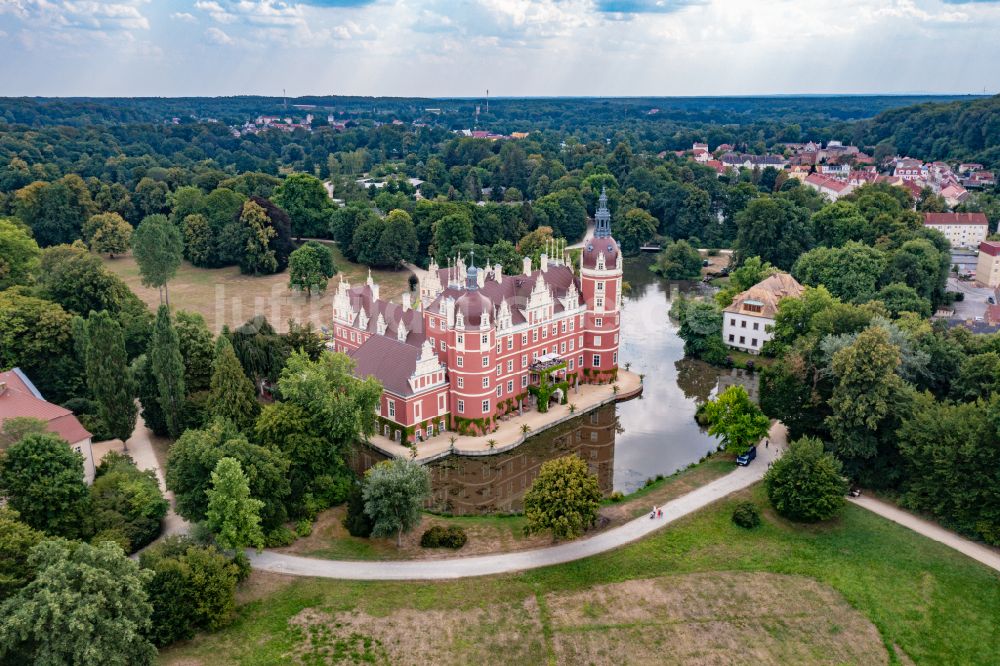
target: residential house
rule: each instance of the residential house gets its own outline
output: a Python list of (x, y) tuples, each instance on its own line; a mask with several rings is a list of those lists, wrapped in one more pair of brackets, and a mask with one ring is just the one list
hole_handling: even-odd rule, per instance
[(854, 187), (850, 182), (816, 173), (811, 173), (802, 182), (806, 185), (815, 189), (828, 197), (834, 202), (841, 197), (846, 195), (853, 191)]
[(95, 471), (95, 465), (91, 445), (91, 433), (85, 429), (71, 411), (55, 404), (47, 402), (25, 373), (18, 368), (0, 373), (0, 428), (7, 419), (19, 417), (29, 417), (42, 420), (46, 423), (46, 431), (58, 435), (84, 457), (84, 479), (88, 484), (93, 482)]
[(994, 288), (1000, 286), (1000, 242), (992, 241), (984, 241), (979, 244), (979, 252), (976, 270), (976, 281)]
[(787, 273), (778, 273), (769, 277), (736, 296), (733, 301), (723, 312), (723, 341), (728, 346), (754, 354), (759, 353), (764, 344), (773, 338), (773, 327), (780, 301), (785, 298), (798, 298), (804, 290), (803, 286)]
[(970, 248), (979, 246), (984, 241), (989, 232), (989, 223), (984, 213), (924, 213), (924, 225), (942, 232), (948, 240), (952, 247), (961, 247)]

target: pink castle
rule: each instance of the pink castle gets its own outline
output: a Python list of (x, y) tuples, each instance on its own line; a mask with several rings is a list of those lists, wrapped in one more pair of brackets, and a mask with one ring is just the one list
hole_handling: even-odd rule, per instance
[(385, 387), (378, 410), (379, 434), (403, 442), (422, 441), (451, 429), (464, 434), (482, 434), (495, 430), (497, 418), (555, 400), (566, 400), (566, 390), (578, 383), (610, 382), (617, 376), (622, 278), (622, 260), (618, 245), (612, 237), (606, 193), (601, 194), (593, 238), (585, 240), (577, 273), (563, 258), (567, 253), (554, 241), (546, 252), (537, 268), (525, 257), (521, 275), (505, 275), (500, 265), (476, 267), (473, 256), (468, 267), (460, 256), (443, 269), (433, 261), (420, 284), (418, 305), (411, 307), (409, 294), (404, 294), (401, 305), (380, 299), (378, 285), (369, 277), (365, 285), (353, 287), (342, 280), (333, 299), (332, 349), (354, 357), (358, 377), (375, 376)]

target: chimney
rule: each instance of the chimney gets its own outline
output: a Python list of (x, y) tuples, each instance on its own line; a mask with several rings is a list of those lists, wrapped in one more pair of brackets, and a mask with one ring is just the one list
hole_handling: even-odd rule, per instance
[(525, 257), (523, 260), (523, 272), (525, 276), (530, 276), (532, 272), (532, 261), (530, 257)]
[(402, 296), (402, 305), (403, 311), (407, 311), (411, 308), (410, 295), (409, 293), (404, 293)]
[(4, 381), (0, 381), (0, 395), (3, 395), (6, 391), (7, 387), (7, 383)]
[(546, 253), (542, 253), (540, 257), (540, 269), (543, 273), (548, 271), (548, 256)]

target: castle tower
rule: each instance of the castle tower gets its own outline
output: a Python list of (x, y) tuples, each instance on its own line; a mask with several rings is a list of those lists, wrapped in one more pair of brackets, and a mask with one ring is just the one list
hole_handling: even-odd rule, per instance
[(581, 367), (588, 370), (590, 378), (600, 378), (617, 368), (620, 327), (620, 313), (622, 274), (622, 259), (619, 246), (611, 234), (611, 215), (607, 205), (607, 191), (603, 187), (595, 216), (595, 228), (594, 237), (585, 241), (581, 259), (581, 292), (586, 305), (586, 312), (584, 326), (585, 336), (582, 355)]

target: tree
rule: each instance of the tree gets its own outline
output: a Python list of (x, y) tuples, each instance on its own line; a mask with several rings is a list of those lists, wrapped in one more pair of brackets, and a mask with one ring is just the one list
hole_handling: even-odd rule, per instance
[(876, 299), (882, 302), (893, 317), (897, 317), (903, 312), (914, 312), (924, 319), (932, 314), (932, 305), (928, 299), (920, 296), (915, 289), (898, 281), (885, 286), (875, 295)]
[(812, 245), (808, 221), (808, 211), (783, 198), (764, 196), (751, 201), (743, 211), (738, 214), (736, 219), (738, 230), (736, 245), (739, 258), (757, 256), (779, 268), (789, 270), (798, 257)]
[(466, 214), (454, 213), (441, 218), (433, 225), (433, 253), (438, 262), (442, 264), (454, 258), (457, 247), (465, 243), (471, 243), (474, 239), (472, 222)]
[(154, 540), (160, 534), (161, 522), (166, 515), (169, 505), (162, 493), (155, 473), (151, 470), (139, 470), (130, 458), (113, 451), (106, 454), (97, 470), (95, 481), (90, 489), (90, 513), (95, 534), (94, 541), (100, 541), (102, 536), (111, 540), (123, 539), (129, 553), (134, 552)]
[(49, 433), (28, 435), (7, 450), (0, 468), (0, 491), (10, 507), (17, 511), (25, 523), (48, 534), (74, 538), (85, 535), (84, 518), (87, 513), (88, 490), (84, 482), (83, 456), (56, 435)]
[(4, 450), (14, 443), (18, 442), (30, 434), (40, 434), (46, 432), (48, 422), (42, 419), (25, 416), (5, 418), (0, 425), (0, 451)]
[(402, 533), (411, 529), (420, 522), (422, 504), (430, 494), (429, 473), (423, 465), (407, 460), (394, 458), (379, 463), (369, 469), (365, 474), (362, 491), (366, 514), (372, 519), (372, 535), (378, 537), (389, 537), (395, 534), (397, 538), (397, 547), (401, 546)]
[(802, 283), (814, 286), (824, 285), (831, 294), (845, 301), (866, 302), (874, 297), (887, 263), (885, 253), (880, 250), (855, 241), (849, 241), (841, 247), (835, 248), (818, 247), (802, 254), (795, 263), (792, 269), (792, 275)]
[(169, 296), (166, 285), (168, 281), (174, 277), (183, 257), (183, 243), (180, 232), (164, 215), (153, 215), (144, 219), (135, 231), (132, 238), (133, 252), (139, 267), (142, 282), (144, 286), (157, 287), (165, 297), (165, 301), (169, 306)]
[(904, 419), (910, 403), (909, 391), (896, 371), (901, 362), (900, 348), (891, 343), (888, 330), (881, 327), (871, 327), (859, 334), (853, 344), (839, 350), (833, 355), (831, 367), (836, 383), (829, 401), (833, 413), (826, 420), (833, 439), (833, 450), (846, 465), (852, 477), (864, 476), (866, 481), (879, 485), (893, 484), (898, 478), (899, 470), (893, 435), (897, 423)]
[(544, 462), (536, 478), (524, 496), (524, 511), (527, 522), (525, 530), (528, 534), (550, 530), (554, 539), (573, 538), (579, 536), (595, 522), (602, 497), (596, 476), (590, 473), (586, 462), (577, 455), (568, 455)]
[(33, 273), (37, 267), (40, 251), (37, 244), (30, 234), (28, 229), (18, 224), (13, 220), (0, 217), (0, 291), (16, 285), (26, 285), (31, 283)]
[(922, 238), (907, 241), (893, 254), (886, 272), (886, 283), (899, 282), (914, 288), (920, 297), (933, 301), (943, 292), (950, 266), (950, 257), (940, 252), (931, 241)]
[(207, 327), (202, 315), (181, 310), (176, 312), (174, 326), (178, 339), (178, 345), (184, 365), (184, 383), (188, 392), (193, 393), (209, 389), (212, 373), (212, 364), (214, 356), (214, 337)]
[(18, 290), (14, 289), (0, 292), (0, 368), (20, 367), (47, 398), (58, 404), (79, 394), (82, 382), (81, 368), (74, 355), (66, 352), (73, 348), (71, 325), (72, 317), (56, 303), (25, 295)]
[(841, 474), (841, 463), (832, 454), (824, 452), (823, 442), (815, 438), (804, 437), (791, 443), (786, 451), (772, 465), (765, 474), (764, 483), (769, 499), (779, 514), (792, 520), (804, 522), (813, 522), (831, 519), (840, 511), (845, 502), (844, 497), (848, 489), (847, 479)]
[(212, 265), (214, 254), (212, 231), (207, 218), (201, 214), (192, 214), (185, 217), (183, 221), (183, 239), (185, 256), (194, 265), (204, 267)]
[(138, 564), (125, 557), (120, 547), (110, 542), (102, 542), (96, 545), (50, 540), (40, 543), (32, 549), (29, 563), (35, 570), (36, 578), (0, 606), (0, 658), (4, 663), (73, 664), (81, 666), (132, 666), (154, 663), (156, 650), (146, 637), (152, 609), (143, 586), (153, 575), (140, 570)]
[(627, 255), (637, 255), (643, 243), (655, 237), (658, 224), (657, 220), (646, 211), (639, 208), (633, 208), (613, 223), (612, 228), (613, 236), (619, 243), (623, 253)]
[(728, 386), (716, 399), (705, 404), (704, 415), (709, 425), (708, 434), (722, 438), (722, 444), (726, 451), (737, 456), (744, 454), (768, 434), (770, 426), (770, 421), (757, 405), (752, 402), (744, 387), (740, 385)]
[(724, 363), (727, 353), (722, 338), (723, 318), (722, 311), (717, 304), (707, 301), (688, 301), (682, 297), (675, 300), (671, 310), (671, 316), (680, 321), (678, 335), (685, 341), (684, 349), (685, 355), (703, 360), (714, 365)]
[(0, 602), (9, 597), (35, 577), (34, 569), (29, 563), (30, 550), (44, 538), (43, 534), (19, 520), (19, 513), (6, 507), (0, 509)]
[(245, 373), (235, 354), (229, 339), (221, 335), (216, 349), (207, 408), (211, 416), (226, 418), (233, 422), (239, 430), (246, 430), (251, 426), (259, 410), (254, 386)]
[(205, 520), (207, 510), (207, 491), (211, 485), (211, 474), (222, 457), (237, 459), (248, 479), (252, 496), (264, 503), (260, 513), (262, 526), (267, 532), (279, 527), (287, 518), (285, 504), (289, 496), (289, 461), (281, 450), (267, 445), (263, 446), (252, 444), (228, 422), (220, 420), (210, 423), (205, 429), (188, 429), (171, 447), (168, 455), (166, 479), (167, 487), (175, 493), (177, 513), (191, 521)]
[(374, 217), (364, 221), (356, 228), (352, 237), (352, 252), (356, 261), (370, 266), (379, 265), (380, 259), (377, 253), (378, 245), (386, 224), (382, 218)]
[(321, 292), (325, 290), (329, 280), (336, 272), (330, 250), (324, 245), (316, 241), (309, 241), (291, 253), (289, 264), (289, 288), (305, 289), (309, 298), (314, 290)]
[(133, 227), (116, 212), (93, 215), (83, 227), (83, 238), (92, 252), (109, 254), (113, 259), (115, 255), (125, 254), (130, 249)]
[(14, 213), (31, 229), (38, 244), (43, 247), (64, 243), (70, 243), (80, 237), (81, 225), (96, 211), (88, 189), (83, 180), (76, 174), (69, 174), (52, 183), (36, 181), (16, 191), (14, 195)]
[(277, 269), (277, 260), (274, 252), (270, 247), (271, 240), (276, 234), (275, 230), (271, 227), (265, 210), (259, 205), (253, 201), (246, 201), (238, 220), (245, 238), (244, 250), (240, 255), (239, 261), (241, 273), (254, 275), (274, 273)]
[(666, 279), (677, 280), (686, 280), (695, 279), (700, 275), (702, 260), (698, 251), (684, 240), (678, 240), (667, 245), (661, 253), (657, 255), (656, 261), (650, 268), (655, 272)]
[(188, 640), (201, 630), (213, 631), (225, 625), (233, 615), (235, 607), (235, 593), (239, 572), (236, 565), (212, 546), (198, 546), (187, 537), (169, 537), (142, 552), (139, 559), (141, 567), (153, 572), (153, 577), (145, 585), (152, 608), (150, 638), (161, 647), (180, 640)]
[(184, 380), (185, 376), (185, 369), (180, 351), (178, 335), (172, 323), (169, 310), (166, 305), (161, 305), (158, 310), (149, 350), (151, 369), (156, 378), (159, 391), (159, 402), (171, 437), (176, 438), (182, 433), (182, 411), (186, 393)]
[(902, 423), (897, 433), (899, 446), (906, 468), (902, 499), (905, 506), (930, 514), (945, 523), (994, 545), (1000, 545), (1000, 498), (994, 490), (1000, 486), (1000, 468), (996, 463), (1000, 450), (1000, 399), (994, 397), (988, 400), (956, 404), (937, 402), (929, 398), (921, 398), (912, 418)]
[(291, 232), (296, 238), (307, 237), (324, 237), (328, 232), (332, 203), (322, 182), (313, 176), (301, 173), (292, 173), (274, 191), (273, 201), (287, 212), (291, 220)]
[(811, 226), (813, 237), (818, 245), (834, 248), (839, 247), (850, 241), (858, 241), (871, 244), (876, 240), (876, 228), (863, 216), (855, 203), (850, 201), (840, 200), (827, 205), (812, 215)]
[(418, 247), (418, 242), (414, 225), (409, 214), (403, 210), (397, 209), (391, 211), (386, 219), (375, 251), (376, 265), (397, 268), (404, 262), (411, 262), (415, 260)]
[(107, 431), (114, 437), (126, 442), (131, 437), (137, 420), (136, 391), (129, 372), (123, 334), (120, 325), (104, 310), (91, 313), (87, 321), (87, 352), (86, 371), (91, 394), (98, 404), (98, 413)]
[(260, 551), (264, 544), (263, 533), (260, 526), (260, 511), (265, 503), (251, 497), (248, 480), (237, 459), (225, 457), (219, 460), (211, 475), (211, 487), (206, 492), (208, 499), (206, 514), (207, 525), (214, 532), (219, 543), (225, 549), (234, 550), (253, 545)]
[(747, 258), (736, 268), (730, 272), (728, 285), (716, 293), (715, 300), (721, 308), (729, 307), (736, 295), (746, 290), (778, 272), (777, 268), (755, 256)]

